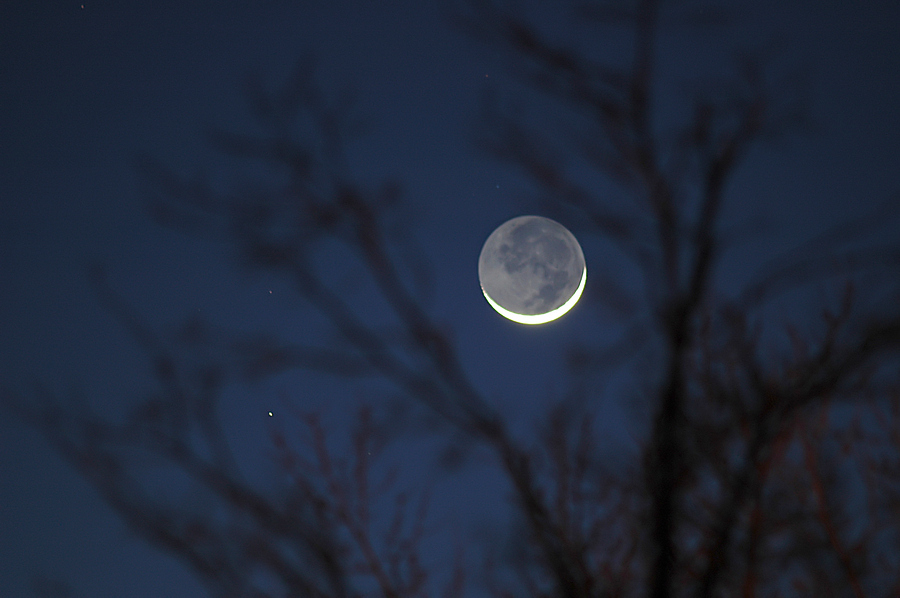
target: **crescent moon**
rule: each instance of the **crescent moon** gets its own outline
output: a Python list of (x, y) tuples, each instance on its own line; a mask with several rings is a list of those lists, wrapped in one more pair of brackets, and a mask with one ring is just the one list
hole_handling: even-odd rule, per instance
[(532, 325), (547, 323), (564, 315), (579, 301), (586, 284), (587, 274), (583, 253), (575, 237), (562, 225), (550, 219), (538, 216), (520, 216), (506, 222), (495, 230), (486, 240), (479, 258), (479, 277), (483, 294), (491, 307), (504, 317), (519, 323)]

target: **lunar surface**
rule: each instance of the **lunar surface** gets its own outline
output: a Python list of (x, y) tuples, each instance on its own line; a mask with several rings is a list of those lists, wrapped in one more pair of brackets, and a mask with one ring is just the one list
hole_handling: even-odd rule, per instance
[(582, 250), (576, 239), (565, 227), (550, 219), (538, 216), (520, 216), (505, 222), (488, 237), (480, 254), (478, 271), (482, 291), (489, 304), (504, 317), (523, 324), (540, 324), (556, 319), (570, 310), (579, 299), (586, 283), (586, 268)]

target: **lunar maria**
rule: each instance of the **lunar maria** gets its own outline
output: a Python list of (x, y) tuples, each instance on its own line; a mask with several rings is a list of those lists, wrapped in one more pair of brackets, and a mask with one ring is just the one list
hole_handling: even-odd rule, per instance
[(586, 267), (583, 252), (578, 242), (569, 230), (553, 220), (539, 216), (528, 215), (514, 218), (499, 226), (487, 239), (480, 254), (478, 269), (482, 291), (489, 304), (504, 317), (523, 324), (542, 324), (556, 319), (568, 312), (580, 298), (586, 283)]

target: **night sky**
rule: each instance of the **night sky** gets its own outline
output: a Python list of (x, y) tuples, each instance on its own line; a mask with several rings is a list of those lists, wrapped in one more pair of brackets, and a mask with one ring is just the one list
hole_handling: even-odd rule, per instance
[[(145, 206), (155, 186), (135, 168), (136, 156), (148, 154), (183, 175), (205, 175), (224, 188), (238, 176), (212, 149), (205, 134), (212, 128), (240, 131), (253, 129), (242, 86), (254, 74), (274, 87), (303, 59), (312, 55), (319, 84), (327, 94), (351, 90), (368, 132), (351, 148), (351, 168), (362, 182), (400, 181), (412, 232), (430, 269), (432, 285), (427, 308), (455, 340), (471, 377), (525, 435), (544, 398), (566, 392), (561, 350), (571, 342), (609, 338), (620, 326), (598, 300), (603, 278), (620, 276), (616, 259), (583, 238), (589, 279), (582, 303), (547, 327), (526, 328), (501, 319), (483, 299), (477, 281), (477, 259), (483, 240), (505, 219), (540, 210), (534, 187), (522, 173), (498, 161), (477, 145), (487, 125), (479, 116), (485, 96), (522, 98), (504, 53), (475, 41), (451, 21), (452, 7), (442, 2), (345, 0), (84, 2), (6, 0), (0, 13), (0, 384), (26, 395), (39, 386), (58, 394), (87, 396), (95, 409), (115, 415), (151, 381), (144, 354), (100, 302), (87, 274), (93, 265), (104, 265), (111, 286), (152, 326), (164, 329), (194, 314), (232, 329), (323, 335), (283, 281), (236, 271), (228, 249), (153, 224)], [(796, 65), (807, 75), (812, 125), (809, 132), (755, 148), (730, 188), (725, 224), (760, 223), (759, 235), (720, 264), (723, 288), (736, 284), (776, 252), (794, 247), (828, 226), (897, 197), (900, 156), (900, 2), (776, 1), (747, 2), (725, 31), (694, 39), (672, 32), (659, 42), (661, 76), (676, 99), (680, 80), (723, 64), (726, 44), (750, 45), (780, 39), (784, 62)], [(90, 597), (198, 596), (202, 587), (182, 564), (144, 545), (35, 431), (3, 412), (0, 416), (0, 597), (29, 596), (34, 578), (60, 579)], [(223, 409), (234, 444), (247, 463), (267, 458), (269, 411), (281, 416), (285, 396), (325, 413), (338, 435), (361, 392), (334, 382), (310, 382), (288, 377), (230, 393)], [(447, 478), (425, 457), (409, 459), (405, 475), (434, 484), (436, 515), (451, 521), (454, 504), (475, 534), (503, 512), (503, 491), (490, 491), (488, 468), (478, 464)], [(610, 404), (606, 413), (611, 446), (618, 442), (628, 409)], [(337, 269), (333, 280), (350, 295), (355, 285)], [(578, 222), (562, 222), (578, 234)]]

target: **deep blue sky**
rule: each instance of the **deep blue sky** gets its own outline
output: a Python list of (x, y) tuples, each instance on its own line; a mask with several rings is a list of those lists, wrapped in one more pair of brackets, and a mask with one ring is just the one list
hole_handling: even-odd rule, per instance
[[(249, 73), (259, 72), (272, 82), (284, 76), (301, 54), (315, 53), (324, 89), (353, 88), (372, 130), (354, 152), (362, 180), (395, 177), (402, 181), (435, 282), (431, 311), (453, 331), (465, 363), (487, 396), (507, 408), (565, 390), (557, 355), (566, 342), (616, 327), (607, 314), (580, 306), (551, 328), (522, 330), (495, 315), (480, 295), (475, 266), (482, 241), (503, 220), (529, 210), (527, 181), (474, 147), (481, 93), (505, 89), (504, 58), (448, 25), (444, 3), (414, 1), (92, 2), (6, 0), (0, 12), (0, 382), (24, 390), (35, 380), (63, 394), (78, 387), (100, 408), (114, 413), (129, 395), (139, 394), (148, 380), (142, 358), (120, 326), (99, 305), (85, 277), (88, 264), (106, 263), (113, 284), (154, 325), (173, 323), (193, 311), (235, 327), (300, 328), (286, 288), (266, 280), (235, 277), (222, 250), (150, 224), (142, 202), (148, 187), (131, 165), (136, 152), (149, 153), (178, 170), (227, 180), (202, 136), (209, 125), (246, 130), (249, 121), (239, 86)], [(857, 3), (806, 0), (795, 2), (748, 2), (727, 34), (705, 40), (665, 38), (660, 49), (663, 74), (677, 79), (716, 59), (718, 45), (732, 39), (750, 43), (779, 33), (788, 43), (790, 60), (806, 67), (811, 81), (812, 115), (818, 126), (813, 134), (756, 150), (734, 183), (731, 218), (738, 214), (765, 215), (778, 232), (726, 263), (726, 278), (750, 269), (767, 244), (788, 247), (828, 225), (888, 199), (898, 188), (897, 167), (900, 162), (900, 4), (890, 0)], [(66, 580), (89, 597), (196, 596), (198, 585), (179, 564), (141, 545), (36, 433), (6, 418), (0, 424), (0, 596), (27, 596), (31, 576), (41, 574)], [(265, 446), (264, 414), (282, 393), (304, 394), (306, 387), (273, 386), (233, 398), (236, 417), (251, 421), (235, 440), (243, 446)], [(588, 272), (603, 256), (587, 252)], [(586, 297), (603, 291), (589, 280)], [(703, 50), (692, 55), (695, 40)]]

